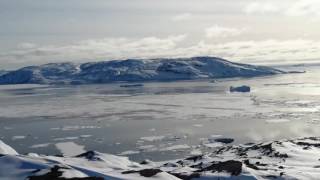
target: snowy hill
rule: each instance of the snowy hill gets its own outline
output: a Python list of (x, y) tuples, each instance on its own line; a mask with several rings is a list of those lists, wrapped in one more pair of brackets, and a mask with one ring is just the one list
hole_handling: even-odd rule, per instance
[(141, 60), (137, 59), (119, 60), (108, 61), (89, 63), (85, 63), (80, 65), (76, 65), (71, 63), (54, 63), (38, 66), (32, 66), (26, 67), (0, 75), (0, 84), (25, 84), (29, 83), (38, 84), (76, 84), (99, 83), (122, 82), (157, 81), (187, 80), (194, 79), (216, 78), (239, 77), (251, 77), (284, 73), (282, 71), (268, 67), (260, 66), (256, 66), (231, 62), (223, 59), (212, 57), (195, 57), (191, 58), (165, 59), (159, 59)]
[(7, 71), (1, 70), (0, 71), (0, 76), (6, 73), (7, 73)]
[(166, 162), (153, 162), (146, 160), (140, 163), (132, 162), (128, 158), (91, 151), (73, 157), (49, 156), (34, 154), (24, 155), (20, 155), (12, 148), (0, 141), (0, 179), (27, 179), (31, 180), (50, 179), (105, 180), (114, 180), (127, 179), (133, 180), (154, 179), (161, 180), (196, 179), (283, 179), (319, 179), (320, 172), (319, 167), (319, 160), (320, 148), (319, 146), (320, 138), (305, 138), (301, 139), (287, 140), (255, 144), (248, 144), (236, 146), (225, 146), (220, 148), (209, 154), (198, 155), (178, 160), (174, 160)]

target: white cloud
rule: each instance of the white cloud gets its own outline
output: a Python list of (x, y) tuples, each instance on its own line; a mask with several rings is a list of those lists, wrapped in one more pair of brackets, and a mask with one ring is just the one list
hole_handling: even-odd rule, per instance
[(312, 18), (312, 17), (317, 16), (315, 17), (320, 17), (320, 1), (318, 0), (300, 0), (294, 3), (286, 10), (285, 14), (289, 16), (308, 16)]
[(246, 30), (242, 29), (233, 28), (218, 26), (217, 24), (206, 29), (205, 32), (207, 38), (223, 38), (228, 37), (237, 36), (243, 33)]
[(36, 44), (27, 42), (23, 42), (25, 43), (20, 43), (18, 46), (19, 48), (24, 49), (35, 48), (36, 46)]
[(314, 62), (315, 61), (320, 62), (320, 41), (307, 40), (303, 39), (293, 39), (284, 41), (276, 40), (252, 41), (246, 41), (232, 42), (216, 45), (210, 45), (206, 44), (202, 46), (213, 49), (213, 53), (221, 55), (221, 56), (239, 61), (262, 64), (271, 64), (292, 63)]
[(62, 46), (55, 45), (45, 46), (37, 46), (33, 48), (12, 50), (12, 51), (0, 54), (0, 65), (4, 65), (14, 67), (25, 65), (41, 64), (51, 62), (64, 62), (68, 61), (79, 62), (86, 62), (104, 60), (135, 58), (150, 58), (173, 57), (211, 56), (216, 56), (240, 62), (260, 64), (295, 63), (311, 62), (320, 61), (320, 41), (301, 39), (295, 39), (283, 41), (277, 40), (251, 41), (238, 41), (222, 43), (212, 43), (205, 41), (198, 42), (189, 46), (185, 45), (187, 35), (178, 35), (165, 38), (149, 37), (138, 39), (116, 38), (110, 38), (99, 40), (92, 40), (84, 41), (74, 44)]
[(20, 44), (17, 49), (0, 53), (0, 64), (3, 65), (11, 64), (12, 66), (22, 64), (35, 64), (51, 62), (72, 61), (84, 62), (85, 61), (94, 61), (106, 59), (121, 59), (129, 57), (134, 58), (140, 58), (159, 57), (163, 55), (167, 55), (172, 49), (176, 49), (179, 43), (187, 37), (186, 35), (179, 35), (175, 36), (170, 36), (166, 38), (151, 37), (147, 37), (139, 39), (117, 38), (108, 38), (96, 40), (89, 40), (78, 42), (78, 43), (61, 46), (56, 45), (38, 46), (25, 46), (23, 49)]
[(292, 17), (305, 16), (311, 18), (309, 19), (319, 18), (320, 16), (320, 1), (318, 0), (291, 0), (289, 1), (279, 1), (259, 2), (255, 1), (250, 3), (245, 6), (243, 11), (248, 14), (274, 14), (276, 13), (281, 14), (287, 16), (294, 16)]
[(274, 40), (270, 40), (256, 41), (236, 41), (218, 44), (214, 43), (210, 43), (202, 41), (192, 46), (185, 48), (176, 49), (175, 52), (181, 56), (194, 56), (205, 55), (221, 57), (231, 60), (240, 62), (258, 64), (270, 64), (301, 63), (316, 62), (320, 62), (320, 41), (307, 40), (303, 39), (295, 39), (282, 41), (278, 40)]
[(172, 20), (175, 21), (182, 21), (189, 20), (192, 16), (192, 14), (190, 13), (182, 13), (184, 14), (179, 14), (173, 17)]
[(268, 2), (251, 2), (244, 8), (244, 12), (248, 14), (261, 13), (259, 14), (272, 13), (279, 12), (281, 8), (277, 5), (273, 3)]

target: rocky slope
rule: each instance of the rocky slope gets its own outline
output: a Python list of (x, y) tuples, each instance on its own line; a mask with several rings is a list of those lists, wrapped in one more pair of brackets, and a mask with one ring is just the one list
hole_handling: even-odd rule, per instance
[(0, 141), (0, 179), (28, 179), (32, 180), (45, 179), (101, 180), (106, 179), (110, 180), (129, 179), (131, 180), (156, 179), (174, 180), (179, 179), (270, 179), (317, 179), (320, 175), (320, 138), (301, 138), (303, 139), (286, 140), (255, 144), (247, 144), (235, 146), (227, 146), (220, 148), (209, 154), (199, 155), (178, 160), (174, 160), (166, 162), (152, 162), (147, 160), (140, 163), (136, 163), (129, 160), (125, 157), (121, 157), (92, 151), (87, 152), (74, 157), (48, 156), (35, 154), (23, 155), (18, 154), (15, 150)]
[(158, 59), (144, 60), (136, 59), (120, 60), (86, 63), (79, 65), (68, 63), (54, 63), (37, 66), (31, 66), (8, 72), (0, 75), (0, 84), (69, 84), (107, 83), (114, 82), (131, 82), (154, 81), (163, 81), (186, 80), (195, 79), (216, 78), (239, 77), (250, 77), (279, 74), (284, 72), (279, 70), (268, 67), (260, 66), (256, 66), (231, 62), (223, 59), (212, 57), (194, 57), (192, 58), (164, 59)]

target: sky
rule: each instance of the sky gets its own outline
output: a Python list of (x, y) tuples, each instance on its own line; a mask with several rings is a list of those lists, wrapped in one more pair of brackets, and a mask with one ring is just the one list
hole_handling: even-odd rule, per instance
[(73, 62), (77, 63), (94, 61), (133, 58), (189, 57), (194, 56), (215, 56), (238, 62), (256, 64), (315, 63), (320, 62), (320, 0), (185, 0), (0, 0), (0, 69), (12, 69), (30, 65), (35, 65), (56, 62)]

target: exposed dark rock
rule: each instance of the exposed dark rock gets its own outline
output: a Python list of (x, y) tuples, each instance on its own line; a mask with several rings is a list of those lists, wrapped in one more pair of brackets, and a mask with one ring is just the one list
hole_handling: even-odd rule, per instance
[(284, 159), (289, 157), (286, 153), (282, 153), (276, 152), (275, 154), (274, 152), (274, 157), (283, 158), (284, 158)]
[(159, 170), (161, 169), (146, 169), (139, 171), (140, 175), (146, 177), (151, 177), (163, 171)]
[(180, 160), (175, 163), (182, 165), (180, 166), (184, 166), (184, 162), (181, 160)]
[(247, 153), (245, 152), (238, 152), (238, 156), (243, 157), (247, 157)]
[(220, 142), (225, 144), (229, 144), (235, 141), (233, 140), (235, 139), (230, 138), (218, 138), (213, 141)]
[(194, 156), (184, 159), (187, 160), (194, 161), (195, 162), (199, 160), (203, 159), (203, 155), (196, 155), (198, 156)]
[(120, 87), (128, 88), (133, 87), (142, 87), (145, 85), (141, 84), (122, 84), (124, 85), (120, 85)]
[(235, 87), (231, 86), (230, 88), (230, 92), (250, 92), (251, 90), (252, 89), (248, 86), (243, 86)]
[(193, 173), (189, 175), (185, 174), (174, 173), (170, 173), (170, 174), (175, 176), (183, 180), (190, 180), (195, 178), (199, 178), (202, 176), (198, 173)]
[(122, 172), (122, 174), (129, 174), (138, 173), (138, 171), (133, 170), (130, 170)]
[(147, 159), (145, 160), (144, 160), (141, 162), (139, 163), (142, 165), (146, 165), (151, 163), (151, 161)]
[(274, 150), (272, 146), (272, 143), (267, 143), (269, 144), (258, 144), (253, 146), (246, 149), (245, 151), (250, 150), (261, 150), (263, 154), (264, 153), (265, 155), (269, 155), (274, 152)]
[(269, 179), (278, 179), (280, 177), (273, 175), (266, 175), (268, 176), (264, 176), (264, 178)]
[(30, 176), (29, 175), (28, 180), (104, 180), (104, 178), (100, 177), (93, 177), (75, 178), (67, 178), (61, 177), (63, 174), (63, 172), (58, 170), (63, 169), (68, 169), (66, 168), (61, 167), (57, 166), (53, 166), (55, 167), (51, 168), (51, 171), (43, 175), (35, 176)]
[(266, 166), (268, 165), (263, 163), (259, 162), (254, 163), (258, 166)]
[(258, 146), (260, 145), (255, 146), (258, 147), (255, 149), (262, 149), (265, 153), (269, 154), (273, 152), (274, 150), (272, 146), (272, 143), (267, 144)]
[(138, 173), (142, 176), (146, 177), (150, 177), (154, 176), (159, 173), (162, 172), (164, 172), (159, 169), (145, 169), (137, 171), (133, 170), (127, 171), (122, 172), (122, 174), (129, 174)]
[(302, 148), (304, 149), (302, 150), (308, 150), (312, 147), (308, 146), (306, 146)]
[(248, 167), (255, 170), (260, 170), (260, 168), (255, 165), (251, 163), (250, 162), (248, 159), (244, 161), (244, 164)]
[(300, 146), (311, 147), (320, 147), (320, 143), (315, 143), (301, 142), (300, 141), (295, 143)]
[(192, 165), (189, 167), (193, 168), (202, 169), (203, 167), (203, 162), (201, 162), (195, 165)]
[(178, 167), (178, 165), (174, 163), (166, 163), (161, 166), (165, 167)]
[(101, 161), (101, 159), (95, 155), (97, 155), (98, 154), (94, 151), (89, 151), (87, 152), (86, 152), (82, 154), (76, 156), (76, 157), (80, 157), (85, 158), (89, 160), (96, 161)]
[(233, 160), (229, 160), (231, 161), (219, 162), (213, 162), (213, 164), (205, 168), (201, 169), (195, 172), (213, 171), (211, 172), (220, 172), (224, 171), (230, 173), (230, 174), (235, 176), (239, 175), (242, 171), (242, 162)]
[(213, 153), (218, 154), (222, 154), (222, 153), (230, 150), (231, 149), (233, 148), (230, 146), (224, 146), (226, 147), (222, 147), (218, 149), (218, 150)]

